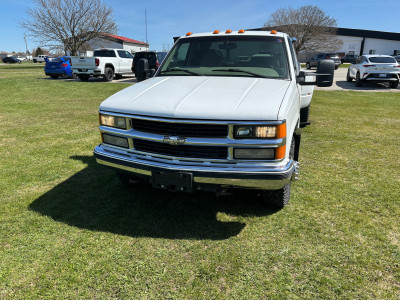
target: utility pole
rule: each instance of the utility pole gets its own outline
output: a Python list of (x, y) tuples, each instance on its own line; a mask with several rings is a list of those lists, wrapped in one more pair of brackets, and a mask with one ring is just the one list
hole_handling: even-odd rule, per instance
[(146, 40), (146, 44), (148, 44), (148, 40), (147, 29), (147, 13), (145, 8), (145, 28)]
[(28, 54), (28, 49), (27, 44), (26, 33), (24, 33), (24, 37), (26, 48), (26, 54)]

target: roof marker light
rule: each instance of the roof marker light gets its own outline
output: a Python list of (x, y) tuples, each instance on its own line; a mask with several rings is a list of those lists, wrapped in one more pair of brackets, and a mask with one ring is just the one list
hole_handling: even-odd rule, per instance
[(188, 36), (189, 36), (193, 34), (192, 32), (189, 32), (185, 35)]
[(246, 31), (242, 29), (237, 32), (239, 33), (244, 33)]
[(215, 30), (214, 29), (213, 34), (217, 34), (221, 32), (219, 30)]
[(269, 33), (273, 34), (277, 34), (277, 31), (275, 30), (273, 30)]
[(226, 30), (225, 34), (226, 33), (228, 34), (233, 32), (232, 31), (232, 30)]

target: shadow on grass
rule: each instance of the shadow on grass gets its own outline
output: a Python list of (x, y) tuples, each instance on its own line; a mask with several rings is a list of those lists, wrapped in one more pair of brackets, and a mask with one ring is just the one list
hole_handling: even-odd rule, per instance
[(133, 188), (126, 188), (116, 177), (114, 171), (98, 165), (93, 157), (81, 156), (70, 157), (86, 163), (87, 167), (34, 201), (29, 208), (34, 211), (52, 218), (57, 221), (85, 229), (108, 232), (135, 237), (145, 237), (175, 239), (201, 239), (222, 240), (238, 235), (246, 227), (244, 223), (234, 221), (222, 222), (217, 219), (218, 211), (234, 216), (255, 216), (272, 214), (276, 211), (267, 211), (251, 191), (239, 193), (229, 197), (217, 197), (212, 193), (175, 193), (157, 190), (143, 184)]

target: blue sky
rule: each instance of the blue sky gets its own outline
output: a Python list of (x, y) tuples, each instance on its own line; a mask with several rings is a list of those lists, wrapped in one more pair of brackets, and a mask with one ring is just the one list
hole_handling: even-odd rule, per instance
[[(326, 1), (280, 0), (276, 1), (266, 0), (249, 0), (243, 1), (231, 0), (211, 1), (207, 0), (197, 1), (184, 1), (172, 0), (164, 1), (104, 0), (104, 2), (113, 8), (115, 18), (119, 26), (118, 34), (133, 39), (146, 41), (144, 13), (147, 9), (148, 39), (151, 50), (158, 50), (172, 46), (174, 36), (184, 35), (188, 32), (207, 32), (215, 29), (224, 30), (229, 29), (236, 30), (262, 27), (270, 14), (281, 8), (298, 7), (305, 5), (317, 5), (328, 15), (337, 19), (339, 27), (394, 32), (400, 32), (398, 9), (390, 4), (373, 0), (334, 0)], [(17, 25), (20, 19), (26, 18), (26, 8), (34, 5), (32, 1), (24, 0), (0, 0), (0, 51), (25, 51), (24, 30)], [(31, 52), (33, 48), (38, 46), (34, 41), (28, 39), (28, 48)]]

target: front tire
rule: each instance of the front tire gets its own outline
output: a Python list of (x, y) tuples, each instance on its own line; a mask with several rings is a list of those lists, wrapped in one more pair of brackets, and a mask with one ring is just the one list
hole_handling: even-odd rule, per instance
[(346, 76), (346, 80), (347, 82), (351, 82), (352, 80), (351, 76), (350, 78), (350, 73), (349, 68)]
[(394, 81), (396, 82), (390, 82), (390, 88), (393, 88), (394, 89), (398, 87), (399, 81)]
[[(276, 190), (264, 190), (263, 193), (263, 200), (266, 205), (271, 208), (276, 209), (281, 209), (285, 207), (285, 206), (289, 204), (291, 188), (291, 181), (288, 181), (290, 182), (283, 187), (283, 188)], [(290, 151), (289, 156), (290, 160), (294, 158), (295, 146), (295, 139), (293, 135), (292, 139)]]
[(114, 72), (112, 68), (108, 67), (106, 67), (105, 70), (105, 72), (103, 76), (104, 81), (109, 82), (113, 80), (114, 78)]
[(263, 195), (264, 201), (268, 206), (269, 207), (275, 209), (281, 209), (285, 207), (285, 206), (289, 204), (291, 188), (291, 183), (289, 183), (282, 188), (278, 190), (267, 190), (263, 191)]

